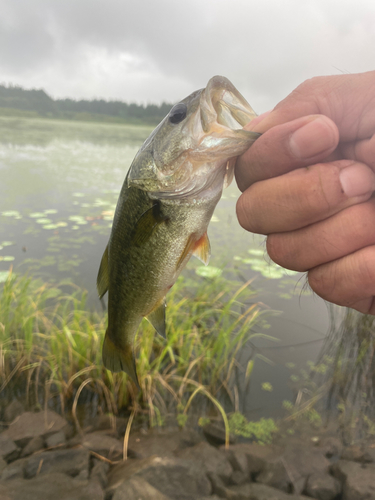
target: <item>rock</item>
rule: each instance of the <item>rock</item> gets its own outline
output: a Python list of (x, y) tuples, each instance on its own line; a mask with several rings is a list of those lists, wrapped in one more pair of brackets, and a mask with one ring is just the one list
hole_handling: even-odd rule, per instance
[(21, 450), (18, 448), (13, 440), (3, 435), (5, 434), (1, 432), (0, 437), (0, 458), (6, 461), (6, 462), (10, 462), (18, 458), (19, 455)]
[(0, 478), (1, 476), (2, 471), (6, 468), (7, 464), (8, 463), (4, 462), (6, 461), (0, 458)]
[(311, 474), (318, 473), (327, 473), (329, 470), (330, 464), (329, 460), (325, 457), (324, 451), (318, 448), (312, 447), (307, 447), (303, 445), (294, 445), (286, 448), (286, 449), (281, 458), (293, 487), (295, 493), (300, 494), (305, 487), (307, 479)]
[(89, 481), (79, 482), (64, 474), (58, 473), (41, 475), (31, 480), (22, 479), (9, 481), (0, 484), (0, 498), (6, 500), (103, 500), (104, 496), (103, 492), (99, 484)]
[(12, 422), (16, 417), (22, 414), (25, 410), (23, 405), (18, 400), (14, 400), (7, 406), (4, 412), (4, 421), (8, 423)]
[(50, 410), (46, 410), (38, 413), (26, 412), (15, 419), (1, 435), (8, 438), (12, 439), (16, 444), (22, 448), (27, 445), (32, 438), (39, 436), (44, 436), (44, 437), (69, 427), (67, 421), (62, 417), (56, 413)]
[(281, 450), (273, 446), (262, 446), (256, 443), (249, 444), (238, 444), (230, 446), (227, 448), (221, 447), (220, 449), (224, 451), (227, 456), (229, 461), (234, 469), (248, 475), (253, 478), (263, 470), (266, 464), (266, 459), (270, 458), (274, 458), (281, 454)]
[(310, 497), (320, 500), (333, 500), (337, 498), (341, 491), (341, 484), (338, 480), (326, 473), (316, 473), (311, 475), (308, 479), (306, 484), (305, 493)]
[(244, 473), (240, 471), (234, 471), (231, 476), (230, 481), (231, 483), (235, 485), (239, 485), (249, 482), (249, 475)]
[(47, 437), (45, 441), (46, 443), (46, 447), (49, 448), (66, 445), (66, 438), (65, 434), (61, 429), (61, 431), (54, 433)]
[(121, 484), (116, 490), (111, 500), (170, 500), (170, 496), (169, 498), (141, 478), (135, 477)]
[(108, 485), (107, 492), (109, 495), (117, 489), (122, 483), (127, 482), (134, 477), (139, 477), (145, 481), (165, 495), (172, 498), (179, 497), (181, 500), (189, 497), (196, 498), (200, 495), (202, 496), (211, 494), (211, 485), (204, 471), (196, 464), (189, 461), (178, 458), (158, 457), (151, 457), (146, 459), (134, 460), (128, 460), (115, 465), (108, 475)]
[(223, 481), (216, 473), (212, 472), (208, 472), (207, 475), (211, 483), (213, 493), (217, 495), (222, 498), (226, 498), (227, 490), (227, 488)]
[(114, 460), (122, 458), (123, 450), (123, 446), (121, 442), (117, 439), (106, 434), (101, 432), (94, 432), (83, 436), (82, 442), (82, 446), (89, 450), (94, 452), (109, 459)]
[(343, 445), (341, 440), (339, 438), (331, 436), (327, 436), (320, 439), (319, 447), (324, 453), (327, 458), (335, 457), (341, 455), (343, 449)]
[(1, 476), (1, 480), (9, 480), (19, 478), (24, 478), (25, 472), (25, 468), (27, 461), (26, 459), (21, 459), (13, 462), (6, 466), (3, 470)]
[(90, 478), (90, 479), (98, 481), (103, 489), (107, 488), (108, 481), (107, 476), (109, 469), (109, 464), (100, 460), (95, 460), (94, 465), (91, 471)]
[(231, 487), (227, 489), (227, 494), (226, 498), (229, 500), (291, 500), (293, 497), (293, 500), (309, 500), (308, 497), (300, 495), (295, 495), (291, 496), (279, 490), (266, 485), (254, 483)]
[(21, 457), (25, 457), (30, 455), (44, 448), (44, 441), (43, 437), (39, 436), (36, 437), (31, 439), (27, 445), (23, 448), (21, 455)]
[(224, 481), (228, 481), (233, 472), (232, 466), (230, 464), (225, 453), (212, 446), (205, 442), (201, 442), (195, 446), (180, 451), (175, 454), (179, 457), (186, 460), (190, 460), (199, 465), (201, 468), (207, 472), (213, 472), (223, 479)]
[(364, 456), (363, 450), (360, 446), (356, 445), (351, 445), (353, 446), (346, 447), (343, 451), (340, 458), (343, 460), (361, 462), (363, 462), (363, 454)]
[(146, 458), (155, 455), (162, 457), (173, 457), (176, 451), (198, 444), (201, 440), (198, 434), (193, 431), (188, 430), (180, 431), (182, 430), (164, 431), (152, 430), (146, 433), (136, 432), (131, 434), (129, 441), (129, 457), (136, 458)]
[(261, 473), (256, 477), (256, 482), (264, 484), (285, 492), (292, 492), (292, 485), (291, 480), (285, 467), (285, 462), (280, 459), (274, 462), (268, 462), (265, 466)]
[(25, 478), (31, 478), (38, 474), (42, 474), (60, 472), (73, 476), (77, 476), (82, 471), (87, 471), (87, 478), (89, 467), (89, 459), (90, 455), (88, 450), (82, 449), (69, 449), (65, 450), (46, 451), (36, 455), (34, 455), (29, 458), (25, 467)]
[(375, 500), (375, 466), (372, 464), (366, 465), (344, 460), (340, 460), (330, 468), (332, 473), (341, 483), (343, 489), (342, 500)]
[[(203, 433), (209, 444), (213, 446), (220, 446), (225, 444), (225, 428), (223, 422), (212, 422), (202, 427)], [(236, 444), (236, 436), (230, 433), (229, 440), (229, 444)]]

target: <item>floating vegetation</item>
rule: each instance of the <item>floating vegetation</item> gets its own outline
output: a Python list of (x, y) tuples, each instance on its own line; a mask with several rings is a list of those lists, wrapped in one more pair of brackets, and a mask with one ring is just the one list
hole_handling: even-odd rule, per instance
[(7, 217), (14, 217), (16, 219), (21, 219), (22, 217), (20, 213), (18, 211), (14, 210), (7, 210), (9, 211), (5, 211), (1, 212), (1, 215)]
[(36, 220), (36, 222), (39, 224), (47, 224), (52, 223), (52, 220), (47, 218), (41, 218)]
[(264, 277), (268, 279), (280, 279), (286, 276), (290, 276), (300, 274), (297, 272), (286, 269), (271, 261), (267, 261), (265, 258), (266, 254), (264, 250), (258, 249), (249, 249), (248, 252), (252, 257), (242, 257), (238, 255), (234, 256), (234, 260), (250, 266), (253, 271), (258, 272)]
[(6, 282), (10, 274), (10, 271), (0, 271), (0, 283), (2, 283)]
[(2, 248), (7, 246), (11, 246), (15, 245), (15, 242), (11, 241), (4, 241), (0, 243), (0, 245)]
[(200, 266), (195, 269), (195, 273), (199, 276), (212, 279), (219, 277), (222, 273), (222, 269), (212, 266)]

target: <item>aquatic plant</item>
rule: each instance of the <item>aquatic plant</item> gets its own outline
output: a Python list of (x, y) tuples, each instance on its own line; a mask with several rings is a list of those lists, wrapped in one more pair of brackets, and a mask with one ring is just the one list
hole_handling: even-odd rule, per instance
[(219, 275), (209, 278), (196, 278), (180, 277), (168, 296), (167, 319), (167, 340), (160, 338), (146, 320), (141, 323), (137, 338), (137, 370), (141, 391), (139, 391), (125, 373), (114, 374), (104, 368), (101, 361), (101, 347), (106, 327), (106, 313), (88, 310), (86, 303), (86, 292), (66, 281), (57, 286), (26, 276), (18, 277), (11, 272), (2, 287), (0, 298), (0, 397), (6, 400), (11, 394), (22, 393), (29, 405), (57, 405), (62, 411), (71, 406), (77, 426), (79, 426), (76, 410), (78, 402), (89, 401), (95, 404), (99, 412), (117, 414), (122, 410), (146, 417), (150, 425), (161, 425), (167, 416), (180, 414), (185, 421), (193, 403), (208, 405), (208, 400), (226, 420), (224, 408), (227, 403), (233, 408), (235, 387), (242, 372), (244, 381), (251, 372), (254, 359), (244, 367), (238, 362), (238, 355), (250, 339), (261, 335), (254, 330), (264, 314), (249, 283), (241, 286)]

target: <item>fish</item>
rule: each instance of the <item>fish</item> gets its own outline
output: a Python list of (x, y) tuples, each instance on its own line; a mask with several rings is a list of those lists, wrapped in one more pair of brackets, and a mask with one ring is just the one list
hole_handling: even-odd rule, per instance
[(136, 369), (134, 344), (137, 331), (143, 317), (147, 318), (159, 335), (166, 338), (166, 295), (193, 254), (207, 266), (210, 258), (210, 244), (207, 234), (207, 228), (224, 187), (228, 186), (233, 178), (235, 159), (250, 147), (260, 134), (242, 128), (257, 116), (245, 99), (227, 78), (220, 76), (213, 76), (204, 89), (197, 90), (176, 104), (146, 140), (132, 162), (119, 195), (110, 236), (100, 264), (97, 280), (97, 288), (100, 299), (108, 292), (108, 324), (102, 348), (102, 358), (104, 366), (113, 372), (125, 371), (139, 385)]

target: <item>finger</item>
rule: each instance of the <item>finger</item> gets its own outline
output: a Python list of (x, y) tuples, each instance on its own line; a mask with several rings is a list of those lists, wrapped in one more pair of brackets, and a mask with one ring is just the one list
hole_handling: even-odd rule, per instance
[(341, 160), (336, 162), (313, 165), (312, 167), (298, 169), (284, 175), (256, 183), (249, 187), (240, 197), (237, 203), (237, 216), (241, 226), (251, 232), (263, 234), (277, 233), (296, 230), (325, 219), (352, 205), (364, 202), (370, 198), (375, 188), (375, 173), (366, 165), (349, 160)]
[(324, 299), (339, 305), (353, 308), (363, 313), (375, 315), (375, 246), (369, 246), (340, 259), (320, 266), (308, 272), (308, 280), (311, 287), (316, 293)]
[(237, 160), (235, 173), (238, 186), (242, 191), (255, 182), (261, 180), (277, 176), (298, 168), (324, 160), (327, 156), (335, 150), (339, 141), (339, 136), (337, 127), (331, 120), (323, 116), (306, 116), (271, 129), (262, 136), (241, 156)]
[(341, 139), (345, 141), (349, 141), (368, 138), (372, 135), (375, 128), (375, 71), (365, 73), (346, 75), (338, 75), (323, 77), (315, 77), (304, 82), (275, 107), (270, 114), (263, 119), (253, 130), (262, 133), (277, 125), (293, 120), (302, 116), (320, 114), (324, 115), (332, 119), (338, 126)]
[(365, 163), (375, 171), (375, 133), (373, 136), (367, 139), (340, 144), (341, 153), (344, 157)]
[(306, 271), (320, 265), (336, 260), (370, 245), (375, 245), (375, 200), (371, 199), (370, 201), (350, 207), (325, 220), (299, 230), (285, 233), (278, 233), (270, 235), (267, 239), (267, 251), (272, 260), (283, 267), (299, 271)]

